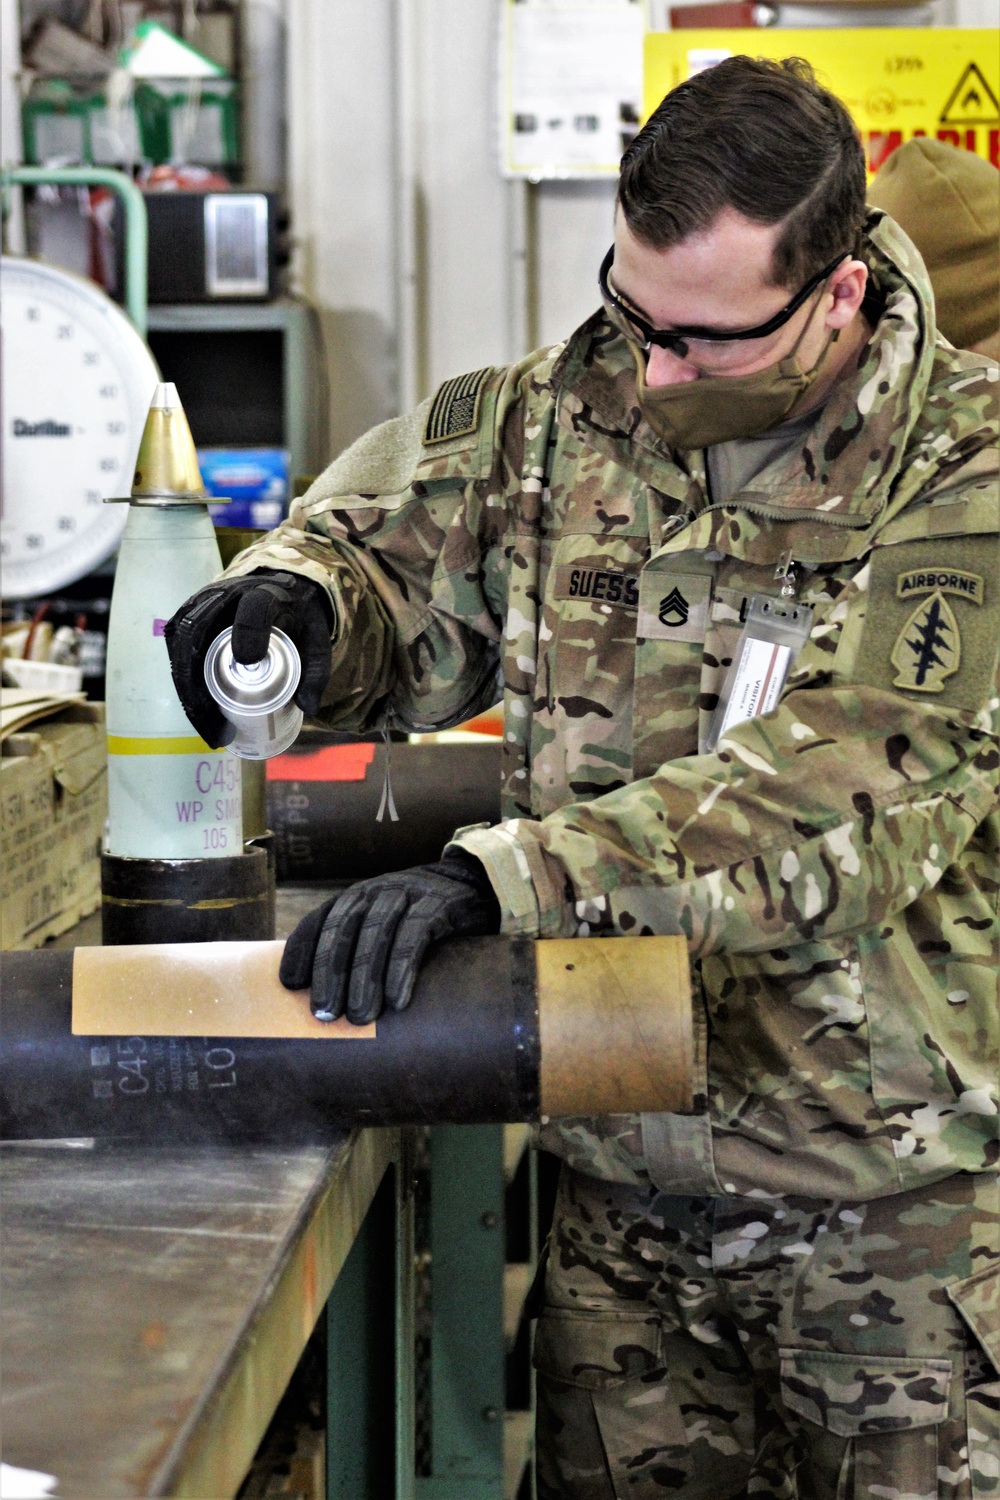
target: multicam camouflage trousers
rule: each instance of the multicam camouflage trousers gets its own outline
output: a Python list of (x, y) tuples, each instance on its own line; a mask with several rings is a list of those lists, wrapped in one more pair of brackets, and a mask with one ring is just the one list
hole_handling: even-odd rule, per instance
[(564, 1167), (550, 1246), (544, 1305), (537, 1326), (539, 1500), (663, 1500), (667, 1497), (815, 1497), (819, 1500), (951, 1500), (1000, 1495), (1000, 1229), (997, 1178), (960, 1174), (931, 1187), (868, 1202), (673, 1197), (587, 1178)]

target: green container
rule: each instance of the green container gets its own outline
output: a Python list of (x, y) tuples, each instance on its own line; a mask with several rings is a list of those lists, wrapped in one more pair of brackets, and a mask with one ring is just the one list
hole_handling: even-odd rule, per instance
[(142, 153), (137, 118), (132, 104), (116, 110), (110, 109), (105, 95), (91, 86), (53, 79), (36, 82), (22, 106), (22, 123), (26, 163), (33, 165), (43, 165), (55, 159), (102, 166), (121, 166), (138, 160)]
[(89, 117), (92, 96), (75, 90), (70, 84), (60, 81), (49, 81), (34, 86), (22, 107), (22, 123), (25, 159), (28, 164), (42, 165), (56, 157), (81, 162), (91, 162)]
[(200, 80), (192, 86), (181, 80), (164, 79), (146, 80), (136, 86), (135, 95), (143, 158), (155, 164), (180, 162), (209, 167), (231, 167), (239, 162), (239, 94), (236, 80), (220, 79)]

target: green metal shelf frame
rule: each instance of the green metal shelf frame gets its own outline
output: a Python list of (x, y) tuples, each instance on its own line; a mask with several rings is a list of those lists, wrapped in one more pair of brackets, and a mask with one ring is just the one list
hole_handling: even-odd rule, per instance
[[(511, 1323), (519, 1323), (521, 1310), (504, 1306), (513, 1286), (521, 1302), (529, 1276), (510, 1276), (505, 1253), (505, 1204), (507, 1191), (527, 1144), (527, 1132), (514, 1126), (438, 1126), (430, 1131), (431, 1349), (431, 1476), (415, 1478), (413, 1135), (404, 1130), (400, 1158), (387, 1170), (327, 1302), (327, 1500), (514, 1500), (530, 1458), (533, 1410), (505, 1412), (506, 1361)], [(537, 1201), (534, 1157), (528, 1163), (527, 1217), (529, 1261), (516, 1263), (520, 1271), (537, 1261)]]
[(403, 1130), (400, 1155), (383, 1178), (327, 1302), (327, 1435), (326, 1488), (328, 1500), (414, 1500), (414, 1367), (413, 1298), (414, 1294), (412, 1132)]
[[(431, 1130), (431, 1349), (432, 1475), (416, 1480), (416, 1500), (513, 1500), (530, 1454), (532, 1412), (505, 1412), (507, 1338), (505, 1334), (505, 1288), (525, 1286), (526, 1277), (508, 1278), (505, 1248), (505, 1193), (527, 1143), (527, 1131), (519, 1133), (514, 1151), (510, 1149), (512, 1126), (438, 1126)], [(534, 1157), (529, 1160), (529, 1265), (537, 1262), (537, 1203)]]
[(6, 215), (7, 196), (11, 186), (52, 186), (105, 187), (116, 193), (122, 202), (125, 215), (125, 307), (129, 317), (139, 334), (145, 339), (147, 328), (148, 278), (148, 222), (146, 208), (142, 193), (129, 176), (113, 169), (94, 167), (60, 167), (56, 168), (19, 166), (5, 169), (0, 174)]

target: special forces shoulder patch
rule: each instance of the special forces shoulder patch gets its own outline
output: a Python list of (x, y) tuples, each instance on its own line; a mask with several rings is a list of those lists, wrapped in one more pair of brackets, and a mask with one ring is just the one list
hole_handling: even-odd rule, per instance
[(910, 569), (897, 576), (896, 597), (904, 600), (928, 594), (911, 614), (897, 637), (890, 659), (899, 672), (893, 685), (918, 692), (937, 693), (943, 691), (945, 681), (959, 670), (961, 659), (961, 636), (957, 620), (945, 597), (949, 593), (978, 605), (983, 603), (984, 578), (980, 575), (959, 569), (933, 568)]
[[(972, 536), (938, 540), (932, 553), (926, 541), (877, 547), (872, 555), (865, 625), (855, 667), (857, 681), (920, 695), (933, 695), (948, 706), (978, 708), (991, 696), (1000, 632), (1000, 590), (1000, 560), (997, 537)], [(967, 564), (976, 564), (985, 571), (972, 571)], [(988, 559), (993, 569), (984, 569)]]
[(423, 442), (427, 446), (476, 433), (479, 423), (480, 409), (483, 390), (495, 367), (490, 366), (465, 375), (451, 378), (441, 385), (433, 398), (424, 429)]
[(890, 657), (899, 674), (894, 680), (894, 686), (925, 693), (938, 693), (943, 690), (945, 681), (959, 670), (961, 658), (961, 640), (958, 623), (942, 592), (937, 590), (917, 606), (898, 635)]

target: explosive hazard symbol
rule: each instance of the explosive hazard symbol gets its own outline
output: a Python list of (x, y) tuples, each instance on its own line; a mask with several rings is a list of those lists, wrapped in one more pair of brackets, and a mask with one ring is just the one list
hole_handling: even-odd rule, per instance
[(946, 680), (958, 671), (961, 657), (961, 643), (957, 621), (942, 592), (938, 589), (912, 612), (896, 640), (890, 659), (898, 671), (894, 686), (916, 692), (937, 693), (942, 691)]
[(945, 125), (987, 125), (1000, 123), (1000, 104), (976, 62), (970, 62), (965, 68), (950, 95), (940, 116), (940, 124)]

